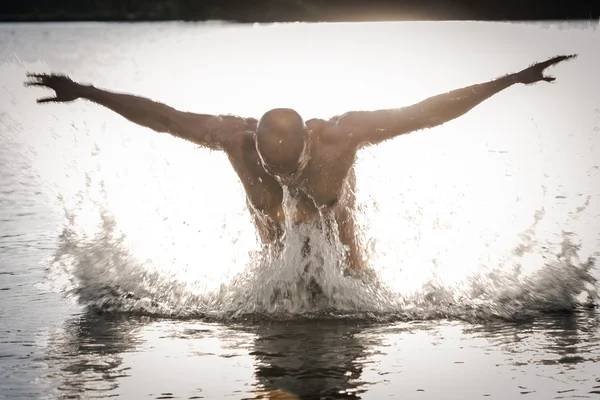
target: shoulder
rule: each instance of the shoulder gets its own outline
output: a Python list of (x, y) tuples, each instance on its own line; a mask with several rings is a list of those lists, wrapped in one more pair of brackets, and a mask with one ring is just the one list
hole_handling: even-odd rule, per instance
[(314, 118), (307, 121), (306, 120), (306, 125), (308, 129), (314, 133), (318, 133), (323, 129), (326, 124), (327, 121), (322, 119), (316, 118)]
[(255, 131), (257, 126), (258, 122), (255, 118), (245, 118), (235, 115), (228, 114), (219, 115), (213, 116), (206, 121), (206, 127), (212, 130), (222, 130), (226, 131), (230, 133), (248, 131)]
[(328, 120), (318, 119), (309, 120), (306, 124), (308, 129), (312, 131), (312, 136), (318, 139), (323, 145), (349, 145), (351, 134), (346, 126), (339, 124), (339, 117), (336, 116)]
[(226, 129), (227, 133), (221, 136), (221, 143), (224, 150), (229, 153), (235, 153), (239, 150), (246, 152), (253, 150), (255, 146), (255, 139), (257, 120), (253, 119), (243, 119), (243, 121), (239, 120), (232, 123)]

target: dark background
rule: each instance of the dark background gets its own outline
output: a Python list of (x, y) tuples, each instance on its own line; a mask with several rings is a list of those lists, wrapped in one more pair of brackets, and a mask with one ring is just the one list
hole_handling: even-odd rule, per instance
[(307, 21), (366, 21), (389, 20), (579, 20), (599, 19), (600, 0), (512, 0), (496, 1), (474, 0), (307, 0), (249, 0), (244, 2), (229, 0), (21, 0), (4, 0), (0, 8), (0, 21), (119, 21), (154, 20), (224, 20), (242, 22)]

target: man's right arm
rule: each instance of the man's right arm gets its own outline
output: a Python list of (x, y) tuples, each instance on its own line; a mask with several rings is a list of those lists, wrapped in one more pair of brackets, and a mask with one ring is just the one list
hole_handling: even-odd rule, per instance
[(42, 86), (55, 90), (57, 97), (40, 99), (38, 103), (53, 102), (68, 102), (80, 98), (88, 100), (108, 108), (135, 123), (149, 128), (155, 131), (168, 133), (212, 149), (220, 149), (225, 146), (235, 132), (251, 129), (252, 121), (236, 116), (220, 116), (183, 112), (169, 106), (146, 98), (125, 94), (115, 93), (89, 86), (79, 84), (62, 75), (29, 75), (33, 80), (25, 84), (32, 86)]
[(111, 109), (125, 118), (135, 123), (149, 128), (158, 132), (164, 132), (212, 149), (220, 149), (234, 132), (247, 130), (247, 123), (245, 119), (234, 116), (219, 116), (193, 113), (180, 111), (167, 105), (145, 98), (131, 95), (114, 93), (98, 89), (92, 86), (82, 86), (80, 98), (86, 99)]

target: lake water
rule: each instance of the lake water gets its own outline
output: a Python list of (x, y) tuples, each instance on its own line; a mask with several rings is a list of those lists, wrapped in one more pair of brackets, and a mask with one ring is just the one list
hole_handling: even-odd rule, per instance
[[(0, 24), (0, 398), (118, 398), (357, 399), (597, 398), (600, 394), (600, 315), (595, 308), (600, 247), (600, 36), (597, 23), (537, 23), (417, 22), (407, 23), (237, 25), (218, 23), (170, 23)], [(298, 237), (287, 237), (289, 252), (276, 260), (261, 252), (245, 204), (243, 191), (225, 156), (134, 125), (107, 110), (85, 101), (38, 106), (34, 99), (50, 94), (42, 89), (22, 87), (26, 72), (59, 72), (101, 88), (146, 96), (184, 110), (258, 117), (273, 107), (293, 107), (307, 118), (333, 116), (350, 110), (401, 107), (441, 92), (495, 78), (558, 54), (579, 53), (579, 57), (548, 70), (558, 81), (509, 88), (458, 119), (440, 127), (403, 136), (361, 152), (358, 161), (359, 234), (376, 277), (367, 285), (342, 276), (336, 268), (335, 250), (322, 245), (325, 275), (318, 277), (326, 295), (315, 305), (298, 284)], [(290, 298), (274, 303), (274, 292), (287, 288)]]

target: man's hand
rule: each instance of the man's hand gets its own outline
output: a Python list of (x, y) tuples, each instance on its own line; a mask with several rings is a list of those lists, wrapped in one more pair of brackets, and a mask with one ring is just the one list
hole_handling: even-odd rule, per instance
[(49, 88), (55, 91), (56, 93), (55, 97), (50, 97), (42, 98), (37, 100), (38, 103), (55, 102), (68, 102), (73, 101), (79, 98), (81, 85), (73, 81), (65, 75), (53, 74), (34, 74), (28, 73), (27, 75), (30, 79), (25, 82), (25, 86), (40, 86)]
[(575, 53), (574, 55), (564, 55), (555, 57), (548, 60), (544, 62), (537, 63), (521, 71), (516, 74), (517, 82), (525, 84), (532, 84), (540, 81), (553, 82), (556, 78), (549, 76), (545, 76), (543, 73), (545, 69), (562, 61), (577, 57)]

